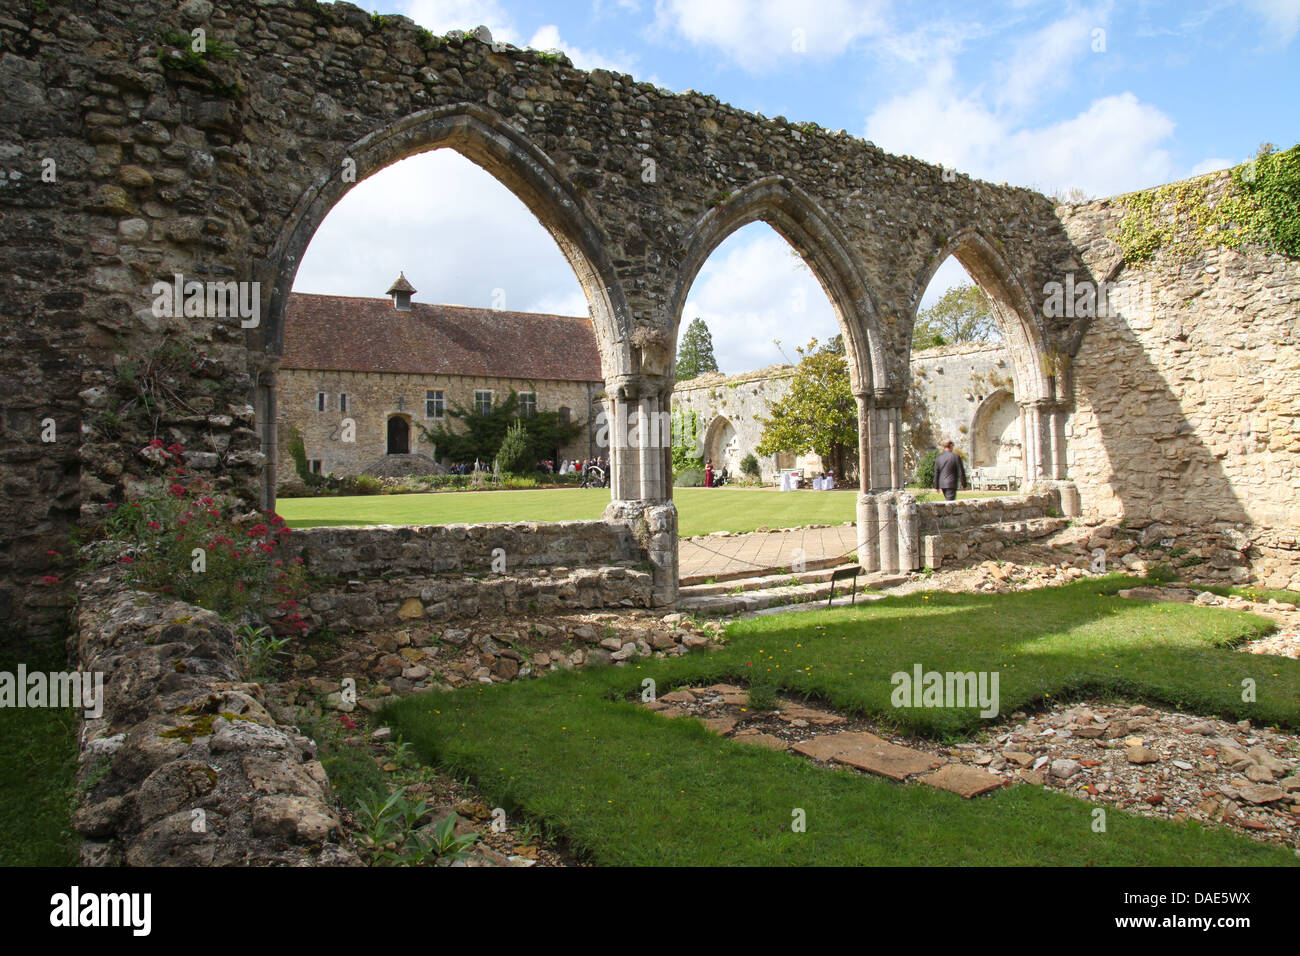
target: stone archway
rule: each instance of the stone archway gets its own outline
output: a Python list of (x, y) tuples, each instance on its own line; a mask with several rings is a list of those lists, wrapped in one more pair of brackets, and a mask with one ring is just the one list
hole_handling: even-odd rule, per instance
[(1014, 401), (1019, 405), (1019, 419), (1022, 477), (1026, 483), (1066, 479), (1065, 419), (1071, 390), (1069, 362), (1050, 346), (1035, 299), (1000, 252), (977, 230), (970, 227), (934, 250), (914, 289), (913, 323), (921, 298), (940, 265), (950, 256), (956, 259), (986, 295), (1011, 358)]
[(733, 423), (725, 416), (719, 416), (712, 421), (707, 430), (704, 444), (706, 460), (712, 460), (715, 471), (726, 468), (733, 474), (738, 474), (741, 456), (738, 432)]
[(971, 465), (975, 467), (995, 467), (1001, 469), (1013, 469), (1017, 475), (1023, 477), (1024, 471), (1020, 411), (1011, 392), (1000, 387), (981, 402), (971, 420), (970, 431)]

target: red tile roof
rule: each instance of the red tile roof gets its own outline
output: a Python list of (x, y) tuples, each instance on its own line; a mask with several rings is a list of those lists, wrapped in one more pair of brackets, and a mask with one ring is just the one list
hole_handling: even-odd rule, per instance
[(293, 293), (287, 307), (281, 368), (291, 369), (479, 376), (526, 380), (603, 381), (599, 353), (590, 318), (412, 303), (410, 312), (395, 310), (391, 300)]

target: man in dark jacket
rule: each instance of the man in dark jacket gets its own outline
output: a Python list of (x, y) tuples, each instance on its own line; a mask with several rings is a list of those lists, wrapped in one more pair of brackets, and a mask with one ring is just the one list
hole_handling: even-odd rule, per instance
[(944, 444), (944, 451), (937, 456), (934, 466), (934, 486), (936, 490), (941, 490), (948, 501), (956, 500), (958, 487), (969, 488), (969, 485), (962, 460), (954, 451), (954, 443), (950, 440)]

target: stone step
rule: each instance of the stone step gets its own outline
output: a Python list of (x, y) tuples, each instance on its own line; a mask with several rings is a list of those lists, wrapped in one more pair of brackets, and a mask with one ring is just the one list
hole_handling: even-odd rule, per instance
[[(695, 587), (712, 583), (734, 582), (764, 577), (789, 577), (791, 573), (788, 567), (752, 568), (717, 574), (684, 576), (680, 580), (679, 587)], [(844, 565), (847, 559), (843, 554), (829, 557), (808, 560), (804, 561), (805, 573), (834, 568)]]
[(753, 573), (739, 577), (728, 577), (718, 576), (716, 580), (697, 580), (683, 579), (680, 589), (682, 594), (691, 597), (732, 593), (738, 586), (746, 591), (775, 588), (790, 585), (793, 578), (801, 585), (829, 581), (834, 571), (842, 567), (852, 567), (841, 558), (837, 558), (816, 569), (809, 568), (802, 572)]
[[(786, 582), (781, 586), (760, 587), (737, 594), (695, 594), (691, 588), (682, 589), (676, 606), (679, 611), (705, 616), (714, 616), (769, 611), (789, 605), (810, 605), (816, 602), (825, 602), (831, 591), (830, 574), (826, 573), (825, 580), (789, 585), (789, 575), (778, 576), (776, 580)], [(874, 600), (881, 597), (868, 592), (895, 586), (906, 580), (906, 575), (877, 574), (860, 574), (857, 583), (857, 600)], [(853, 583), (846, 579), (835, 583), (835, 605), (848, 604)], [(732, 588), (743, 587), (743, 582), (734, 582)]]

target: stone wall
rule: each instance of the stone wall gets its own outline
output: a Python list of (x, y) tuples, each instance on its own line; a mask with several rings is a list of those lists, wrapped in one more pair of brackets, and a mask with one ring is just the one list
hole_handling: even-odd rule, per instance
[[(1131, 528), (1155, 522), (1188, 527), (1236, 527), (1255, 543), (1250, 559), (1260, 577), (1276, 586), (1300, 587), (1300, 466), (1300, 262), (1250, 246), (1241, 249), (1197, 248), (1186, 240), (1139, 265), (1125, 265), (1113, 238), (1124, 212), (1120, 199), (1062, 208), (1062, 217), (1091, 272), (1117, 283), (1111, 313), (1092, 320), (1074, 358), (1075, 409), (1067, 427), (1069, 472), (1079, 487), (1086, 517), (1105, 520), (1124, 519)], [(1226, 172), (1199, 181), (1210, 204), (1220, 201), (1230, 179)]]
[(103, 716), (84, 720), (78, 774), (83, 795), (72, 824), (82, 839), (81, 861), (89, 866), (357, 865), (357, 856), (334, 841), (341, 835), (325, 771), (315, 756), (315, 744), (278, 720), (256, 684), (244, 682), (237, 673), (233, 632), (211, 612), (186, 604), (120, 588), (111, 574), (101, 573), (84, 580), (77, 623), (76, 659), (83, 671), (104, 673)]
[(296, 531), (291, 540), (309, 573), (323, 578), (374, 577), (455, 572), (487, 575), (495, 570), (512, 572), (524, 568), (583, 568), (635, 564), (648, 560), (645, 552), (638, 544), (630, 527), (621, 521), (520, 522), (499, 524), (391, 527), (320, 527)]
[[(323, 473), (341, 475), (360, 474), (386, 457), (387, 423), (390, 416), (404, 416), (410, 424), (410, 451), (443, 460), (415, 425), (456, 427), (454, 419), (426, 417), (425, 391), (442, 390), (447, 411), (455, 404), (472, 410), (475, 390), (492, 390), (500, 403), (512, 389), (536, 392), (538, 410), (547, 411), (570, 408), (572, 421), (586, 424), (583, 434), (560, 451), (563, 458), (590, 458), (608, 454), (608, 450), (597, 448), (600, 383), (541, 380), (527, 382), (485, 377), (429, 375), (425, 376), (361, 372), (327, 372), (281, 369), (278, 376), (278, 477), (281, 482), (295, 477), (295, 467), (289, 451), (289, 429), (295, 426), (302, 435), (308, 459), (321, 460)], [(341, 422), (350, 417), (356, 425), (355, 442), (343, 442)], [(317, 411), (317, 394), (326, 393), (326, 411)], [(339, 412), (339, 394), (348, 395), (348, 411)]]
[(912, 354), (911, 362), (912, 388), (909, 415), (912, 425), (915, 451), (920, 454), (951, 439), (965, 457), (969, 467), (998, 464), (1019, 464), (1018, 474), (1024, 474), (1017, 422), (1013, 421), (1010, 435), (1004, 435), (1006, 423), (991, 406), (1003, 395), (1011, 396), (1013, 392), (1011, 361), (1004, 346), (997, 344), (963, 344), (933, 348)]
[(1045, 491), (1019, 496), (919, 503), (917, 507), (917, 537), (920, 541), (921, 565), (927, 568), (940, 568), (946, 561), (968, 559), (972, 554), (995, 555), (1008, 545), (1045, 536), (1067, 527), (1070, 521), (1062, 513), (1062, 489), (1053, 488)]

